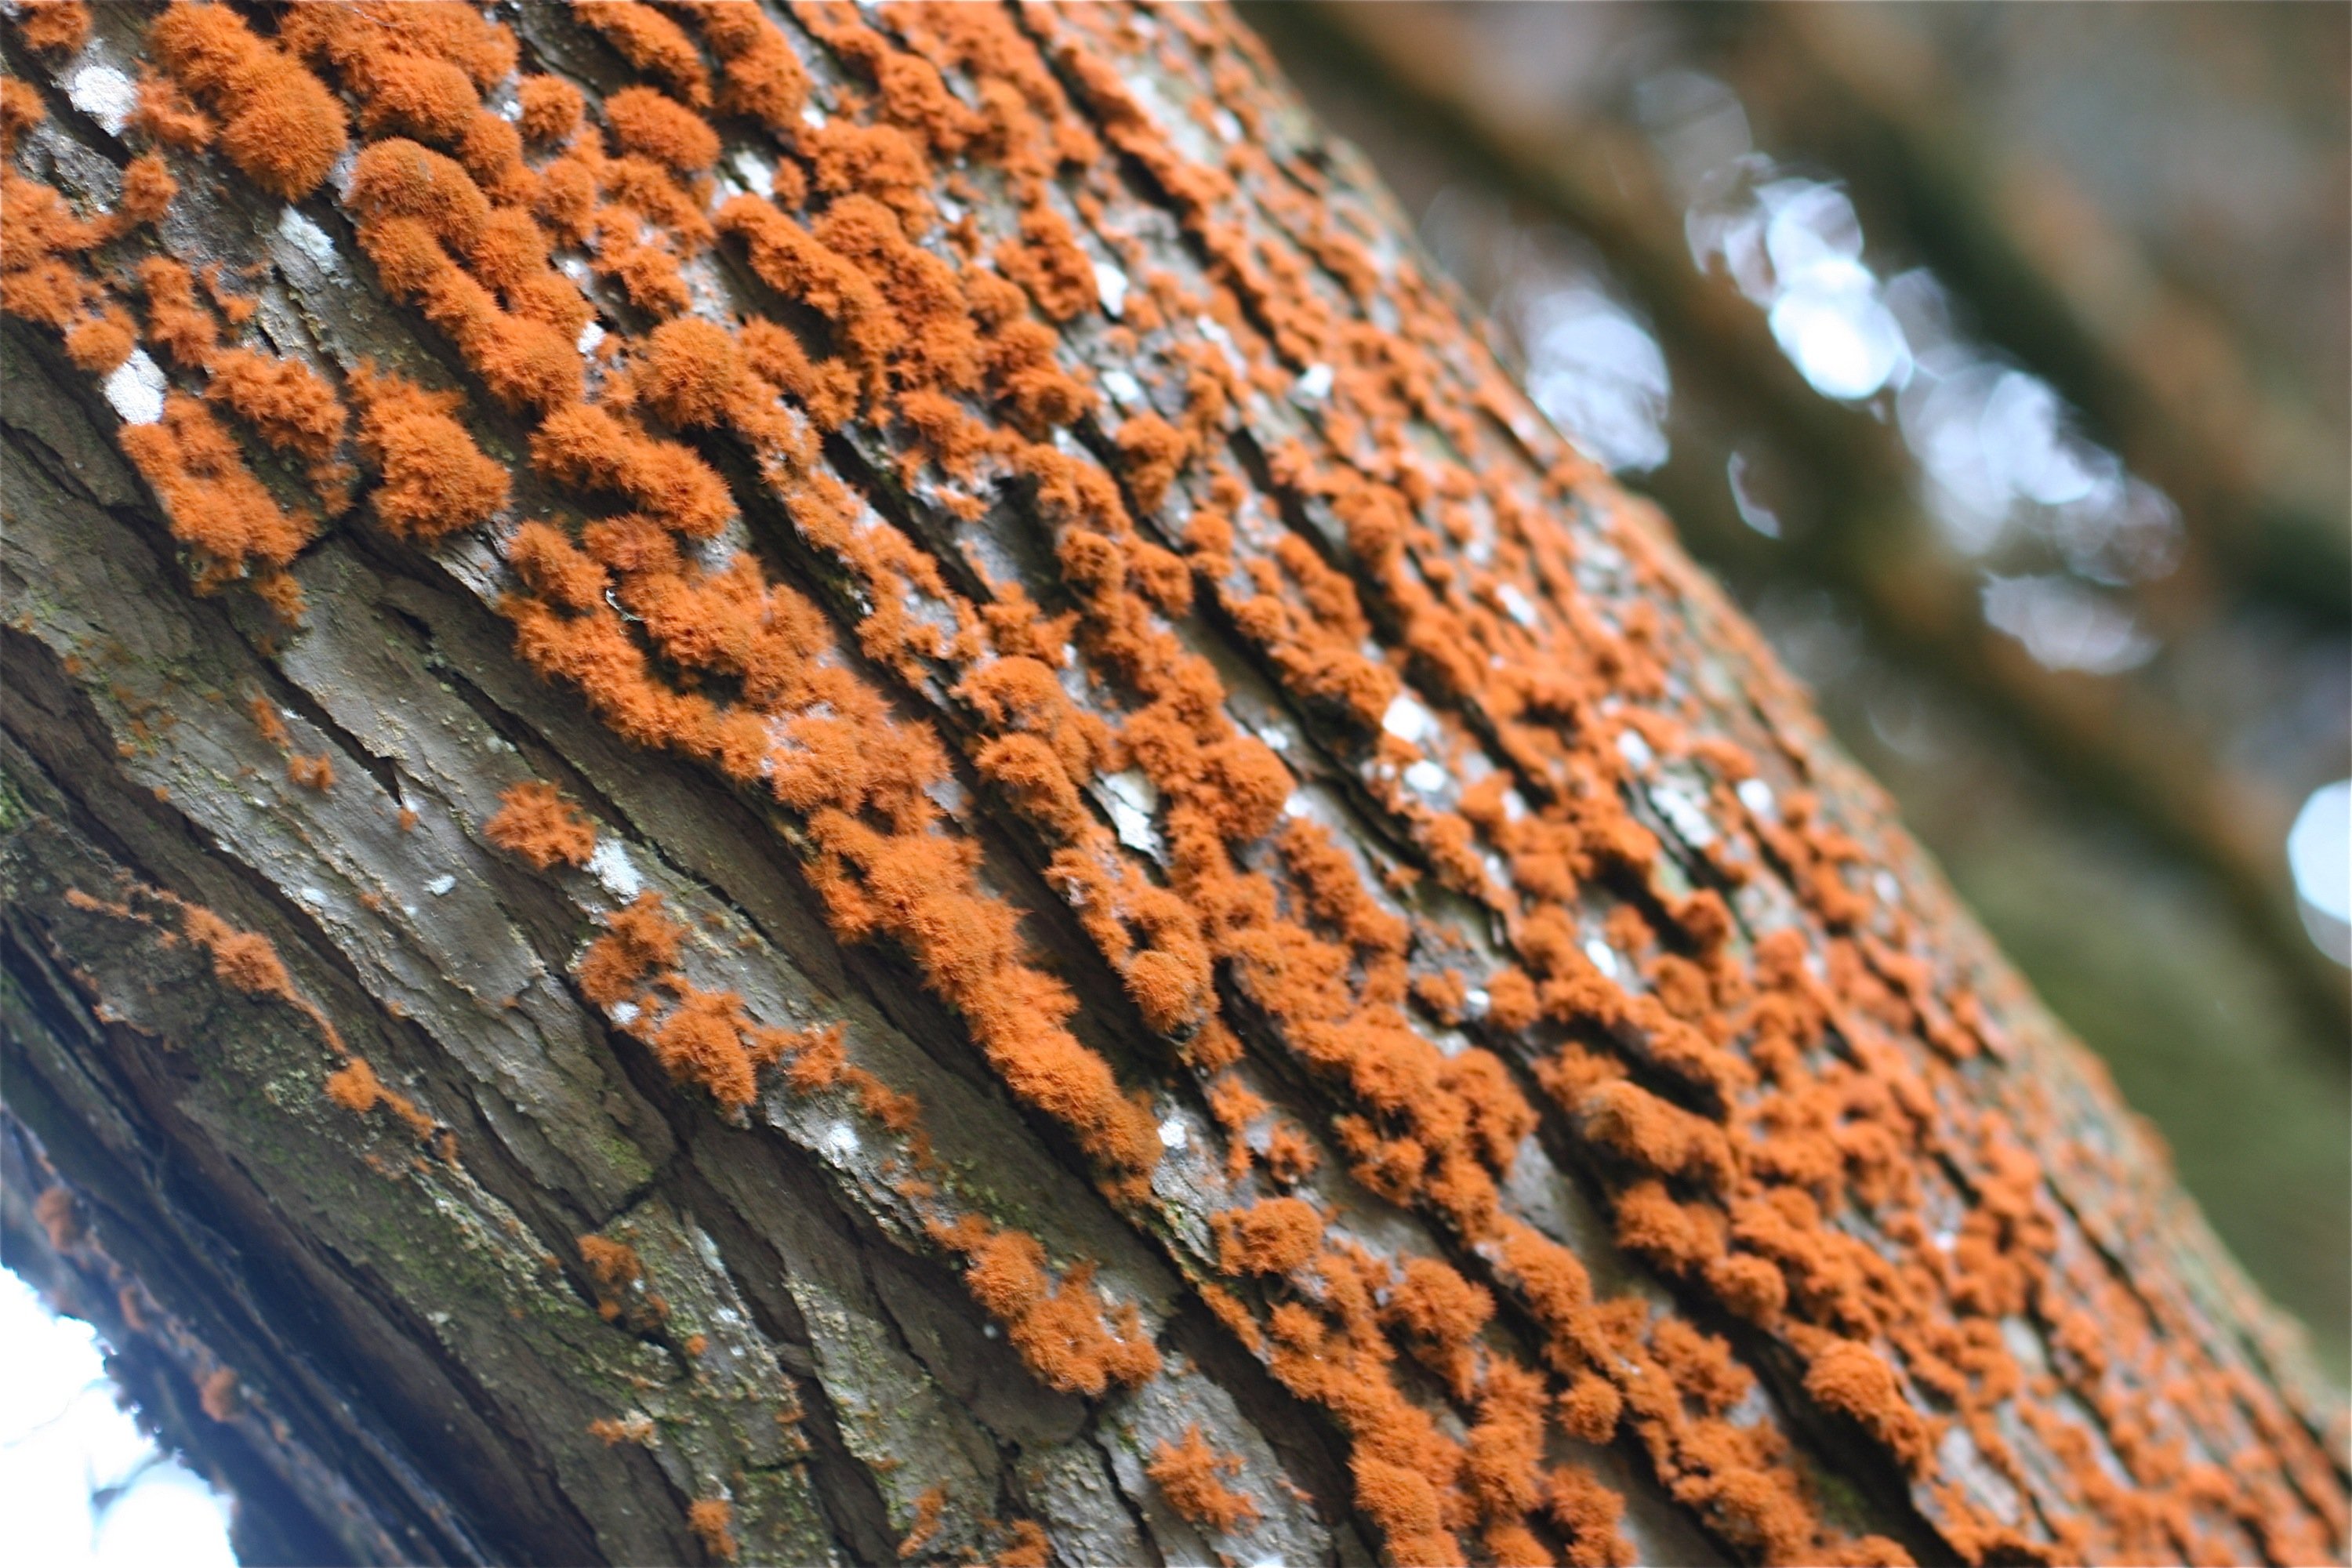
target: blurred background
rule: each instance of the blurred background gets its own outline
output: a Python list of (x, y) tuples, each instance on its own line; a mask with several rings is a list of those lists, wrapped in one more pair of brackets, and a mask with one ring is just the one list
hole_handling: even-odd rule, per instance
[(1311, 105), (1386, 176), (1433, 256), (1492, 321), (1496, 347), (1557, 424), (1673, 516), (1686, 543), (1753, 616), (2011, 956), (2170, 1144), (2180, 1175), (2251, 1272), (2309, 1326), (2319, 1360), (2342, 1381), (2352, 1335), (2352, 1011), (2347, 1011), (2347, 773), (2352, 771), (2352, 7), (2304, 4), (1770, 5), (1401, 3), (1243, 5)]

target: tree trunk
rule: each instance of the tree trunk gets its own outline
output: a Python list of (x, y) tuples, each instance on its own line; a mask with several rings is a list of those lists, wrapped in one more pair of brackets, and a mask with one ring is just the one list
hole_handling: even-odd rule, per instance
[(2345, 1418), (2091, 1063), (2027, 994), (1660, 519), (1611, 487), (1505, 381), (1359, 161), (1306, 121), (1248, 37), (1220, 10), (690, 5), (161, 8), (26, 6), (7, 35), (5, 706), (0, 709), (5, 1235), (11, 1262), (102, 1328), (142, 1411), (236, 1493), (249, 1561), (993, 1562), (2316, 1560), (2345, 1551)]

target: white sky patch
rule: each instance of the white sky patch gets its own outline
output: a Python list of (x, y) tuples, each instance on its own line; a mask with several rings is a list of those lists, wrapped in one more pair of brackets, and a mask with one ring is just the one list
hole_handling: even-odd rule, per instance
[(600, 835), (586, 868), (613, 896), (625, 901), (633, 900), (644, 890), (643, 879), (632, 862), (625, 846), (618, 839)]
[[(7, 1519), (10, 1560), (64, 1568), (131, 1568), (164, 1563), (186, 1568), (235, 1568), (226, 1535), (228, 1502), (140, 1432), (131, 1414), (115, 1406), (101, 1359), (104, 1350), (89, 1323), (51, 1315), (19, 1276), (0, 1270), (0, 1342), (8, 1347), (6, 1375), (0, 1378), (0, 1516)], [(93, 1491), (127, 1486), (101, 1513), (94, 1505)]]
[(106, 377), (102, 389), (107, 400), (127, 425), (148, 425), (159, 422), (162, 416), (167, 383), (163, 371), (143, 349), (134, 348), (127, 360)]
[(109, 65), (92, 64), (76, 72), (68, 86), (68, 98), (75, 107), (94, 119), (110, 133), (120, 133), (135, 108), (137, 92), (135, 82), (121, 71)]
[(1149, 854), (1157, 854), (1160, 841), (1151, 823), (1158, 798), (1157, 792), (1140, 771), (1130, 769), (1101, 777), (1097, 794), (1111, 816), (1116, 835), (1124, 846)]
[(330, 271), (341, 271), (332, 239), (319, 226), (293, 206), (289, 205), (281, 209), (278, 228), (279, 235), (320, 267)]
[(1127, 296), (1130, 285), (1129, 278), (1123, 270), (1108, 263), (1097, 262), (1092, 265), (1100, 306), (1105, 314), (1115, 320), (1122, 317)]

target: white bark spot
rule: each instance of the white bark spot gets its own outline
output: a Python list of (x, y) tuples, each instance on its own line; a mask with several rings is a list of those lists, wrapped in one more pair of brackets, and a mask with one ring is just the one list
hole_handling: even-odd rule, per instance
[(643, 879), (632, 863), (624, 844), (614, 838), (600, 836), (586, 868), (611, 894), (625, 901), (633, 900), (644, 890)]
[(1716, 837), (1713, 826), (1704, 812), (1687, 795), (1671, 785), (1660, 784), (1648, 791), (1652, 803), (1685, 842), (1695, 847), (1706, 847)]
[(331, 273), (340, 273), (342, 269), (331, 237), (315, 223), (290, 205), (281, 209), (278, 228), (279, 235), (321, 268)]
[(1123, 405), (1133, 406), (1144, 401), (1144, 389), (1133, 375), (1124, 370), (1113, 369), (1103, 372), (1100, 380), (1105, 389), (1114, 400)]
[(1409, 695), (1400, 693), (1391, 703), (1383, 713), (1382, 727), (1385, 731), (1401, 739), (1416, 744), (1435, 727), (1435, 721), (1430, 711)]
[(1647, 742), (1636, 731), (1627, 729), (1620, 731), (1615, 743), (1621, 754), (1636, 771), (1645, 770), (1651, 765), (1654, 755)]
[(426, 891), (436, 897), (445, 896), (454, 889), (457, 879), (454, 875), (446, 873), (429, 880), (425, 885)]
[(1425, 759), (1409, 765), (1403, 774), (1403, 781), (1408, 787), (1424, 795), (1434, 795), (1443, 792), (1450, 782), (1450, 776), (1444, 768), (1436, 763)]
[(1184, 1148), (1188, 1142), (1187, 1130), (1181, 1120), (1172, 1116), (1158, 1124), (1158, 1135), (1163, 1147), (1171, 1151)]
[(1773, 820), (1776, 816), (1776, 799), (1770, 787), (1763, 779), (1751, 777), (1741, 782), (1736, 786), (1736, 795), (1744, 806), (1756, 817)]
[(1464, 998), (1464, 1011), (1466, 1016), (1475, 1021), (1486, 1017), (1491, 1007), (1491, 997), (1486, 990), (1474, 988), (1465, 992)]
[(136, 85), (130, 77), (111, 66), (94, 64), (77, 71), (68, 87), (68, 98), (75, 107), (94, 119), (110, 133), (120, 133), (136, 106)]
[(324, 909), (328, 902), (328, 895), (318, 888), (306, 886), (300, 889), (299, 896), (303, 901), (315, 908)]
[(576, 340), (575, 347), (578, 353), (584, 356), (592, 353), (607, 334), (600, 323), (591, 321), (583, 327)]
[(1538, 624), (1538, 614), (1533, 605), (1517, 584), (1506, 582), (1497, 589), (1497, 596), (1513, 620), (1523, 627), (1532, 629)]
[(1582, 950), (1588, 958), (1601, 973), (1613, 980), (1620, 975), (1621, 966), (1617, 954), (1605, 942), (1597, 937), (1588, 940)]
[(643, 1010), (634, 1002), (623, 1001), (613, 1005), (610, 1009), (610, 1016), (616, 1024), (626, 1026), (635, 1022)]
[(1157, 792), (1141, 772), (1131, 769), (1102, 776), (1098, 795), (1110, 816), (1118, 838), (1126, 847), (1149, 854), (1157, 854), (1160, 841), (1151, 824), (1157, 803)]
[(1319, 363), (1308, 366), (1295, 384), (1292, 395), (1294, 401), (1307, 405), (1318, 403), (1328, 396), (1332, 389), (1335, 373), (1330, 365)]
[(1106, 315), (1113, 319), (1121, 319), (1129, 285), (1129, 279), (1119, 268), (1105, 263), (1093, 263), (1093, 271), (1101, 308)]
[(108, 375), (101, 388), (110, 404), (127, 425), (152, 425), (162, 419), (166, 382), (163, 373), (143, 349), (134, 348), (127, 360)]

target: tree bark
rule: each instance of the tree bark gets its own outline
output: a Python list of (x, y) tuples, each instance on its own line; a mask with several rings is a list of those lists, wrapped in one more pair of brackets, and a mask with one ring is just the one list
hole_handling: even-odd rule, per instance
[[(142, 1412), (238, 1496), (238, 1549), (251, 1562), (1311, 1562), (2336, 1558), (2346, 1550), (2346, 1418), (2088, 1059), (2026, 993), (1664, 524), (1575, 455), (1503, 377), (1360, 163), (1317, 132), (1229, 16), (1193, 8), (499, 7), (519, 68), (446, 14), (391, 5), (362, 37), (304, 40), (304, 7), (241, 10), (259, 55), (226, 72), (156, 34), (161, 9), (120, 4), (58, 49), (19, 17), (5, 63), (46, 110), (14, 161), (87, 216), (119, 211), (154, 122), (124, 122), (110, 85), (158, 60), (225, 129), (210, 149), (163, 153), (177, 191), (154, 224), (55, 254), (100, 290), (77, 317), (5, 322), (0, 990), (8, 1258), (103, 1331)], [(223, 343), (310, 368), (358, 413), (356, 507), (229, 390), (225, 349), (174, 353), (149, 258), (224, 268)], [(175, 393), (208, 394), (268, 494), (329, 516), (289, 563), (301, 611), (144, 439), (154, 365)], [(438, 388), (505, 486), (485, 521), (438, 511), (457, 445), (387, 437), (381, 374)], [(326, 85), (358, 152), (301, 185), (293, 136), (238, 137), (255, 94), (293, 104), (291, 69)], [(546, 278), (588, 300), (576, 388), (515, 391), (513, 321), (572, 321)], [(95, 374), (57, 332), (119, 302), (151, 356)], [(541, 134), (530, 79), (575, 84), (593, 148)], [(570, 156), (594, 184), (601, 234), (565, 227), (551, 166)], [(420, 60), (458, 61), (480, 102), (435, 120)], [(641, 104), (646, 82), (707, 119), (719, 153)], [(802, 354), (747, 352), (746, 320), (782, 323)], [(502, 162), (483, 121), (520, 119), (528, 162)], [(592, 631), (645, 662), (549, 651)], [(539, 781), (570, 803), (550, 824), (515, 805)], [(583, 396), (610, 435), (559, 444)], [(490, 254), (500, 220), (553, 251)]]

